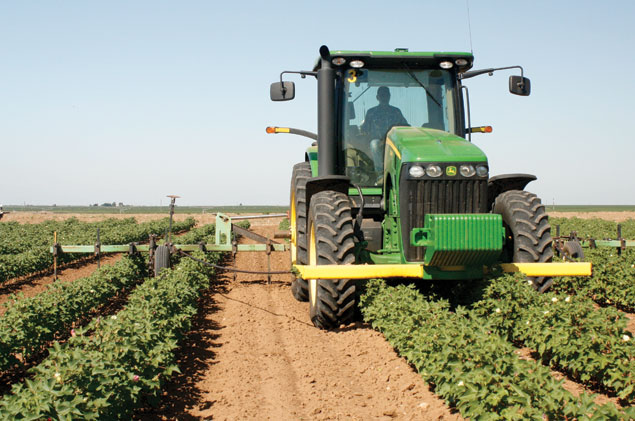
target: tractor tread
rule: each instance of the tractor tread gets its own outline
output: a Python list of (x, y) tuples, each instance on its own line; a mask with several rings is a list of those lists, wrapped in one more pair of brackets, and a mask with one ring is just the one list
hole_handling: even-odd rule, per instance
[[(493, 212), (501, 214), (506, 231), (506, 237), (511, 237), (512, 241), (504, 245), (503, 262), (529, 263), (534, 262), (551, 262), (553, 257), (551, 230), (547, 214), (539, 198), (534, 194), (526, 191), (516, 190), (509, 190), (498, 195), (494, 203)], [(531, 280), (536, 290), (543, 292), (547, 290), (553, 282), (551, 278), (545, 277), (532, 277)]]
[[(309, 231), (312, 224), (315, 230), (315, 240), (317, 265), (332, 264), (351, 264), (355, 263), (354, 248), (354, 233), (350, 202), (345, 194), (333, 191), (323, 191), (312, 195), (309, 213)], [(350, 279), (318, 279), (317, 284), (317, 292), (314, 305), (311, 305), (310, 317), (314, 325), (322, 329), (333, 329), (354, 319), (356, 306), (356, 292), (355, 281)]]
[[(295, 200), (296, 218), (295, 224), (296, 228), (296, 260), (298, 264), (308, 264), (307, 245), (307, 214), (306, 191), (306, 183), (312, 176), (311, 168), (309, 162), (299, 162), (293, 168), (291, 182), (291, 199)], [(308, 285), (307, 281), (301, 278), (296, 278), (292, 283), (291, 290), (294, 297), (299, 301), (308, 302)]]

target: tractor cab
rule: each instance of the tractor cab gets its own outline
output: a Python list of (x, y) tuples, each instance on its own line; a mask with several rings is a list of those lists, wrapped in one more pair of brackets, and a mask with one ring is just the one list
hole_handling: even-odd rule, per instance
[[(402, 49), (396, 52), (350, 53), (337, 51), (332, 53), (332, 62), (340, 64), (340, 76), (336, 78), (337, 126), (339, 153), (338, 162), (339, 172), (349, 177), (352, 183), (363, 187), (382, 186), (384, 178), (384, 157), (388, 132), (393, 128), (397, 129), (407, 127), (425, 130), (429, 129), (452, 133), (458, 136), (464, 136), (464, 127), (458, 91), (457, 70), (466, 70), (471, 62), (471, 55), (454, 56), (453, 60), (430, 53), (408, 53)], [(456, 66), (455, 62), (461, 63), (462, 67)]]

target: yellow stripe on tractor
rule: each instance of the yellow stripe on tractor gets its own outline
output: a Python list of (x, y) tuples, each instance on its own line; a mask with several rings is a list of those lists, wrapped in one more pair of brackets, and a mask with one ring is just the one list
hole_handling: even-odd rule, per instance
[[(426, 266), (419, 264), (377, 264), (375, 265), (294, 265), (303, 279), (362, 279), (400, 277), (407, 278), (423, 278)], [(521, 272), (528, 276), (592, 276), (592, 264), (588, 262), (571, 262), (569, 263), (512, 263), (500, 265), (504, 272)], [(435, 267), (436, 270), (455, 271), (463, 269), (463, 267)]]

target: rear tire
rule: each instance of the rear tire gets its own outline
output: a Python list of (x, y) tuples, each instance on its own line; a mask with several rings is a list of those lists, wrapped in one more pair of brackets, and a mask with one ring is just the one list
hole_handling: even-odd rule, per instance
[[(290, 218), (292, 240), (291, 263), (304, 265), (308, 263), (307, 250), (307, 240), (306, 189), (306, 181), (312, 177), (311, 167), (309, 162), (302, 162), (294, 165), (292, 174), (291, 185), (291, 206), (292, 208)], [(291, 288), (292, 294), (296, 300), (304, 302), (309, 300), (307, 281), (301, 278), (296, 278), (292, 283)]]
[[(350, 202), (347, 195), (333, 191), (323, 191), (312, 196), (309, 213), (308, 245), (309, 265), (342, 265), (355, 263), (354, 248), (354, 233)], [(355, 281), (350, 279), (311, 279), (309, 284), (310, 318), (315, 326), (322, 329), (333, 329), (350, 322), (354, 319), (356, 307), (356, 292)]]
[[(504, 262), (524, 263), (551, 262), (553, 257), (552, 242), (548, 217), (540, 200), (535, 194), (529, 192), (517, 190), (511, 190), (499, 194), (494, 203), (493, 212), (502, 215), (506, 236), (506, 242), (504, 246), (502, 258)], [(549, 289), (553, 282), (550, 277), (528, 277), (536, 290), (542, 293)]]
[(161, 245), (156, 248), (154, 256), (154, 277), (158, 276), (160, 272), (163, 268), (170, 268), (170, 253), (169, 246)]

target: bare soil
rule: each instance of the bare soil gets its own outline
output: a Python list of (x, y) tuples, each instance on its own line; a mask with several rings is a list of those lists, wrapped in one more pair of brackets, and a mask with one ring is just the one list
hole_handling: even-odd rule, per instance
[(631, 313), (625, 313), (625, 315), (628, 319), (628, 321), (626, 329), (633, 334), (635, 334), (635, 314)]
[[(422, 379), (392, 348), (379, 333), (362, 323), (346, 326), (335, 332), (326, 332), (313, 327), (308, 316), (308, 304), (297, 302), (290, 293), (291, 275), (274, 275), (269, 285), (265, 275), (238, 274), (234, 281), (232, 274), (225, 274), (201, 300), (202, 308), (178, 356), (182, 373), (169, 381), (165, 388), (161, 406), (157, 409), (146, 409), (137, 415), (142, 419), (287, 420), (369, 420), (393, 419), (408, 420), (457, 420), (461, 417), (453, 412), (433, 393)], [(243, 269), (262, 270), (267, 267), (265, 253), (244, 253), (237, 254), (236, 266)], [(287, 252), (272, 254), (272, 270), (284, 270), (289, 268), (289, 256)], [(252, 222), (253, 231), (271, 237), (278, 224), (268, 225), (264, 220)]]
[[(103, 220), (112, 218), (117, 219), (135, 218), (139, 223), (161, 219), (168, 217), (168, 213), (134, 214), (119, 213), (105, 214), (67, 213), (56, 213), (43, 211), (41, 212), (12, 212), (3, 216), (2, 222), (9, 222), (14, 221), (20, 223), (27, 223), (32, 224), (50, 220), (62, 221), (71, 218), (75, 218), (81, 221), (88, 222), (97, 222)], [(216, 217), (210, 213), (198, 213), (196, 214), (174, 214), (174, 221), (182, 221), (192, 216), (197, 222), (198, 225), (213, 223)]]

